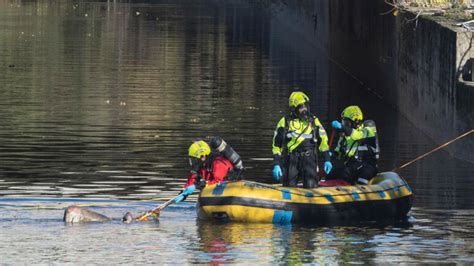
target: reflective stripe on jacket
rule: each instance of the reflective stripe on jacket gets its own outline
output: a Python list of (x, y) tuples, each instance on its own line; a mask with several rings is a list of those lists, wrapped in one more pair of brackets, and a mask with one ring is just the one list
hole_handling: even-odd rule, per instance
[(377, 132), (375, 124), (372, 120), (371, 123), (364, 123), (356, 129), (352, 129), (352, 133), (348, 136), (341, 136), (334, 151), (338, 153), (340, 158), (345, 159), (353, 158), (362, 160), (367, 158), (372, 159), (378, 159), (379, 151), (378, 143), (377, 138)]
[(327, 133), (317, 117), (313, 117), (312, 125), (306, 120), (295, 118), (287, 122), (288, 117), (282, 117), (279, 121), (275, 130), (272, 145), (272, 154), (281, 156), (285, 143), (288, 151), (290, 153), (298, 147), (306, 140), (313, 141), (316, 145), (319, 137), (319, 152), (325, 152), (329, 150)]

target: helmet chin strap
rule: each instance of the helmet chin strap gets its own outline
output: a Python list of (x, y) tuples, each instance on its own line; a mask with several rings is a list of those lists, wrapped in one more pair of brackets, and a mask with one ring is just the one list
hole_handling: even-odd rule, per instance
[(302, 112), (299, 114), (300, 119), (301, 118), (302, 119), (309, 120), (310, 118), (310, 114), (308, 110), (306, 110)]
[(354, 129), (358, 127), (359, 125), (360, 127), (361, 121), (353, 121), (347, 118), (343, 118), (342, 120), (342, 124), (347, 127), (354, 128)]
[(293, 114), (295, 118), (304, 119), (306, 119), (310, 117), (310, 113), (308, 111), (304, 111), (300, 113), (298, 110), (299, 109), (294, 108), (292, 111), (292, 115)]
[[(310, 114), (310, 109), (308, 103), (304, 103), (304, 110), (303, 107), (295, 107), (293, 108), (293, 112), (297, 118), (304, 119), (308, 120), (309, 119), (311, 115)], [(300, 109), (303, 109), (301, 112)]]
[(196, 158), (189, 158), (189, 162), (191, 167), (191, 172), (197, 173), (199, 170), (203, 162), (203, 160)]

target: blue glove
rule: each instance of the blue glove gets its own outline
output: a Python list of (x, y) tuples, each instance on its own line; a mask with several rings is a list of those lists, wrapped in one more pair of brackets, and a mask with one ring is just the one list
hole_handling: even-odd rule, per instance
[(178, 203), (184, 200), (185, 199), (185, 195), (181, 194), (179, 195), (175, 198), (175, 203)]
[(187, 187), (183, 190), (182, 195), (187, 196), (191, 194), (195, 191), (195, 185), (191, 185)]
[(280, 166), (281, 165), (275, 164), (273, 168), (273, 176), (276, 181), (279, 181), (281, 176), (283, 175), (282, 170)]
[(324, 164), (324, 170), (326, 174), (329, 174), (331, 172), (332, 168), (332, 163), (330, 161), (326, 161)]
[(339, 121), (335, 120), (331, 122), (331, 124), (333, 128), (337, 129), (341, 129), (342, 127), (342, 125)]
[(195, 190), (195, 185), (191, 185), (187, 187), (175, 198), (175, 203), (178, 203), (186, 199), (188, 195), (192, 194)]

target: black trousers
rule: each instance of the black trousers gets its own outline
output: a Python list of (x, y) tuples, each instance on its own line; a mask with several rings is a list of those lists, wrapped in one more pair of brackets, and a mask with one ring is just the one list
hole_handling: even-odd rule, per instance
[(283, 186), (292, 187), (296, 187), (299, 181), (302, 180), (304, 188), (312, 188), (316, 187), (318, 183), (317, 172), (317, 157), (312, 150), (305, 152), (294, 152), (289, 154), (286, 159), (286, 165), (285, 170), (286, 173), (283, 177)]
[(363, 178), (369, 180), (377, 174), (378, 170), (375, 164), (362, 161), (350, 160), (344, 166), (333, 169), (326, 178), (327, 180), (336, 179), (342, 179), (352, 184), (356, 183), (358, 178)]

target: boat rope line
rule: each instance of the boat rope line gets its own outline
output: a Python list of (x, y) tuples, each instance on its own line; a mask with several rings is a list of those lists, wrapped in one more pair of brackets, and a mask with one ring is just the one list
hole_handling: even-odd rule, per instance
[(329, 54), (328, 49), (324, 48), (319, 42), (316, 42), (315, 46), (320, 50), (324, 52), (323, 53), (327, 58), (327, 59), (340, 69), (345, 73), (351, 78), (361, 85), (364, 89), (368, 91), (374, 95), (379, 99), (383, 99), (383, 96), (371, 88), (355, 75), (332, 57)]
[(455, 138), (447, 142), (428, 152), (424, 154), (419, 156), (413, 160), (399, 167), (392, 170), (394, 172), (396, 172), (409, 165), (437, 151), (438, 150), (443, 148), (451, 144), (456, 141), (469, 135), (474, 132), (474, 129), (470, 129), (472, 130), (466, 132)]
[[(244, 183), (244, 187), (247, 184), (252, 184), (251, 186), (276, 190), (282, 193), (288, 193), (292, 195), (296, 195), (298, 196), (314, 198), (319, 197), (327, 197), (327, 194), (315, 195), (309, 188), (306, 193), (302, 194), (301, 193), (293, 192), (285, 188), (278, 188), (273, 186), (267, 185), (263, 185), (259, 183), (249, 182), (247, 180), (245, 185)], [(397, 186), (391, 187), (387, 189), (380, 190), (374, 191), (362, 191), (361, 193), (357, 191), (341, 191), (346, 189), (342, 189), (339, 187), (326, 187), (329, 188), (337, 188), (335, 189), (342, 192), (346, 192), (343, 194), (338, 194), (330, 195), (334, 197), (345, 196), (353, 195), (354, 192), (358, 193), (359, 195), (361, 194), (365, 194), (376, 193), (392, 191), (392, 190), (397, 191), (404, 187), (405, 187), (409, 188), (406, 182), (404, 182), (404, 183)], [(365, 190), (365, 186), (361, 186), (361, 190)]]
[[(265, 200), (253, 198), (230, 196), (224, 197), (209, 197), (199, 198), (199, 206), (218, 206), (237, 205), (241, 206), (262, 208), (271, 209), (288, 209), (288, 207), (297, 209), (301, 206), (309, 206), (313, 207), (316, 206), (320, 208), (334, 208), (334, 205), (353, 205), (366, 203), (369, 201), (363, 201), (357, 200), (341, 202), (332, 202), (329, 204), (319, 204), (311, 203), (279, 201), (269, 200)], [(377, 201), (378, 202), (396, 202), (406, 200), (412, 197), (411, 193), (410, 195), (406, 195), (396, 198), (386, 199), (368, 200), (371, 202)]]

